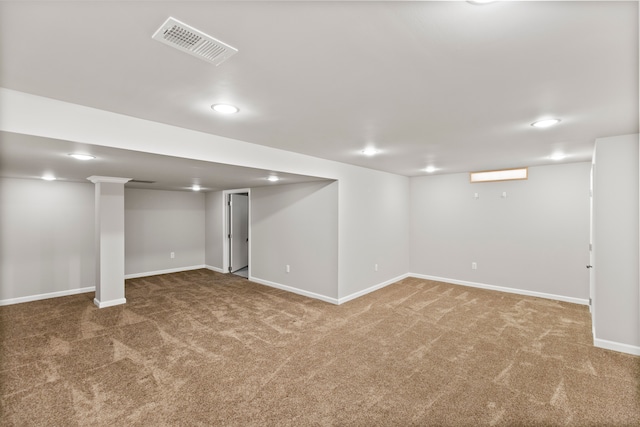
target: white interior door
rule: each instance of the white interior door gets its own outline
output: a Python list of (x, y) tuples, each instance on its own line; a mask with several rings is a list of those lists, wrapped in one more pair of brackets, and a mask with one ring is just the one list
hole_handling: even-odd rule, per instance
[(229, 212), (230, 248), (229, 252), (230, 256), (230, 272), (234, 272), (248, 266), (248, 195), (244, 194), (229, 194)]

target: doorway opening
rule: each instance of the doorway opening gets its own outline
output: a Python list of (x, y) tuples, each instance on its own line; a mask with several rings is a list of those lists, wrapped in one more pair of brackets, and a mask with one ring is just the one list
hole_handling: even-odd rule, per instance
[(223, 193), (224, 207), (224, 227), (225, 231), (223, 245), (223, 260), (225, 268), (225, 272), (231, 273), (246, 278), (250, 278), (250, 189), (241, 189), (239, 190), (228, 190)]

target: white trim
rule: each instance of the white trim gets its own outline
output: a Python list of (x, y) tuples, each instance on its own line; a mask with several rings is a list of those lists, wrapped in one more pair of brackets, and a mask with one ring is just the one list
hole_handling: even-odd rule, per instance
[(223, 273), (224, 275), (225, 271), (221, 268), (217, 267), (208, 265), (206, 265), (203, 267), (209, 270), (221, 273)]
[(130, 279), (150, 276), (188, 271), (193, 270), (207, 268), (207, 265), (197, 265), (195, 266), (181, 267), (177, 268), (139, 273), (127, 274), (123, 277), (126, 279)]
[(86, 179), (90, 180), (90, 181), (95, 184), (100, 183), (113, 183), (124, 184), (130, 181), (131, 181), (132, 178), (109, 177), (102, 176), (91, 176)]
[(339, 305), (338, 299), (311, 292), (281, 284), (253, 277), (249, 277), (249, 280), (256, 283), (279, 289), (283, 290), (300, 295), (334, 304)]
[(10, 305), (46, 299), (79, 294), (91, 292), (95, 292), (95, 286), (91, 287), (88, 287), (48, 293), (15, 298), (10, 299), (0, 300), (0, 306)]
[(412, 277), (466, 286), (491, 290), (522, 295), (530, 296), (554, 300), (584, 305), (589, 305), (588, 299), (584, 299), (559, 295), (506, 287), (492, 285), (446, 278), (413, 273), (409, 273), (409, 276)]
[(594, 335), (594, 346), (601, 348), (634, 355), (640, 356), (640, 347), (622, 343), (615, 342), (607, 340), (595, 338)]
[(397, 277), (378, 284), (338, 299), (338, 304), (342, 304), (375, 291), (409, 277), (409, 273), (407, 273)]
[(115, 300), (105, 301), (101, 302), (96, 298), (94, 298), (94, 304), (99, 308), (104, 308), (118, 305), (125, 304), (126, 302), (126, 298), (117, 299)]

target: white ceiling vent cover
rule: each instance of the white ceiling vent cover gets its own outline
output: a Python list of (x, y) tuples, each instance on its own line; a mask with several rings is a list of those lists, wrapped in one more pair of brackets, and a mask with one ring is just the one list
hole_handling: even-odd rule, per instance
[(151, 38), (214, 64), (219, 65), (239, 50), (171, 17), (169, 17), (165, 22), (155, 33)]

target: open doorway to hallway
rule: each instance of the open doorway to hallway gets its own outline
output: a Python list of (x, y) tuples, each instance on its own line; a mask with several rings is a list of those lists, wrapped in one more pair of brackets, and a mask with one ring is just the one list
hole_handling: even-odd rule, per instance
[(225, 261), (225, 268), (228, 272), (242, 277), (249, 278), (250, 266), (249, 254), (250, 236), (250, 193), (248, 189), (241, 190), (231, 190), (225, 191), (224, 199), (225, 207), (225, 224), (226, 232), (224, 236), (225, 238), (223, 243), (224, 249), (223, 253)]

